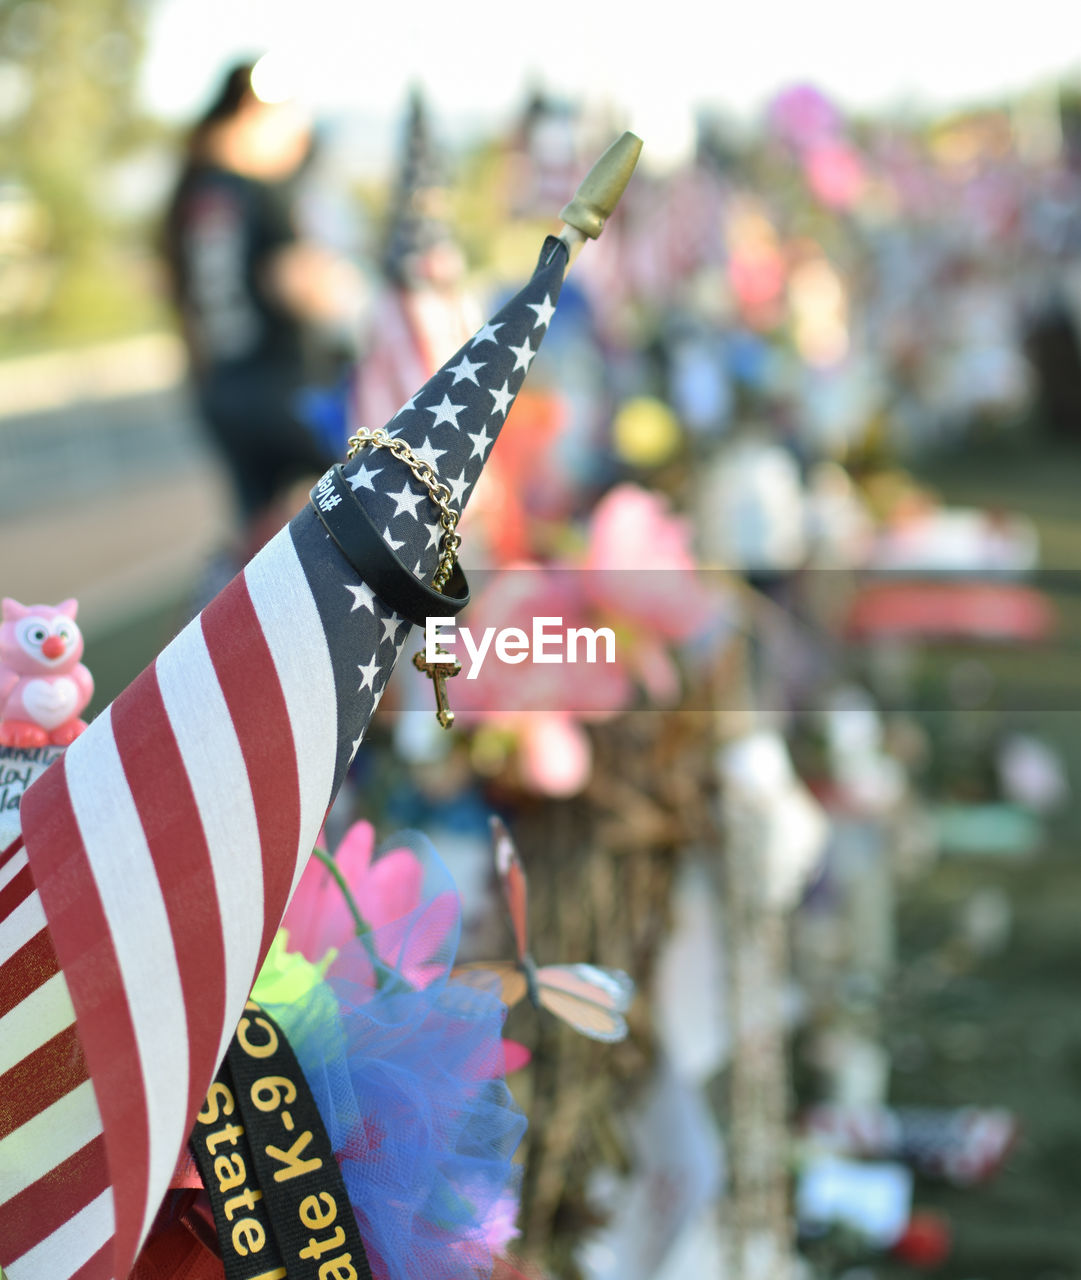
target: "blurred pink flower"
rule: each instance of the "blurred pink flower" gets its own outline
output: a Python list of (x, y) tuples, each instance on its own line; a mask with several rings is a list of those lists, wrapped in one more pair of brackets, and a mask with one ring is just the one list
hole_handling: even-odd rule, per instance
[(533, 635), (536, 621), (598, 636), (592, 657), (575, 641), (574, 657), (541, 659), (531, 653), (518, 663), (501, 660), (497, 645), (475, 669), (460, 643), (455, 651), (465, 670), (452, 685), (452, 702), (462, 724), (491, 724), (514, 735), (520, 782), (540, 795), (569, 796), (582, 792), (592, 772), (592, 751), (583, 724), (608, 720), (630, 708), (643, 692), (654, 705), (675, 705), (683, 685), (674, 646), (711, 639), (724, 622), (732, 604), (725, 591), (714, 589), (696, 563), (688, 521), (674, 514), (661, 496), (631, 483), (613, 488), (595, 507), (579, 558), (549, 565), (514, 563), (494, 574), (472, 603), (469, 627), (475, 644), (489, 629), (492, 635), (517, 627), (524, 638)]
[(592, 750), (589, 738), (571, 715), (557, 711), (532, 713), (519, 717), (517, 724), (519, 736), (519, 765), (523, 779), (532, 790), (544, 795), (567, 797), (580, 793), (586, 786), (592, 771)]
[(833, 141), (812, 147), (804, 159), (804, 171), (811, 191), (821, 203), (831, 209), (844, 210), (852, 208), (859, 200), (866, 188), (863, 160), (852, 147), (843, 141)]
[(591, 603), (642, 641), (685, 640), (702, 629), (716, 615), (718, 600), (707, 589), (693, 552), (689, 521), (672, 513), (663, 496), (630, 483), (614, 487), (595, 507), (589, 524), (589, 539), (583, 565), (583, 588)]
[(522, 1069), (529, 1064), (532, 1058), (531, 1051), (519, 1042), (504, 1037), (502, 1043), (504, 1062), (504, 1074), (508, 1075)]
[[(522, 712), (554, 711), (579, 720), (606, 719), (626, 708), (635, 690), (626, 668), (620, 663), (617, 643), (615, 662), (567, 662), (555, 664), (527, 661), (516, 665), (502, 662), (490, 654), (471, 679), (467, 669), (451, 686), (452, 703), (463, 724), (495, 720), (501, 722)], [(534, 618), (561, 618), (565, 628), (595, 627), (597, 620), (586, 592), (586, 574), (577, 569), (526, 565), (509, 566), (495, 574), (471, 604), (469, 626), (475, 637), (491, 626), (498, 630), (515, 627), (532, 636)], [(456, 649), (460, 660), (464, 652), (460, 642)]]
[(481, 1224), (488, 1247), (493, 1255), (501, 1254), (508, 1244), (519, 1235), (517, 1224), (519, 1205), (517, 1199), (508, 1193), (496, 1199), (490, 1207)]
[(627, 482), (613, 488), (599, 501), (593, 510), (589, 525), (589, 543), (583, 567), (589, 570), (694, 570), (696, 565), (690, 546), (690, 530), (687, 520), (671, 514), (663, 495)]
[[(517, 1225), (519, 1206), (517, 1197), (506, 1191), (479, 1210), (474, 1226), (465, 1238), (447, 1237), (446, 1249), (459, 1259), (460, 1270), (455, 1270), (455, 1275), (485, 1276), (497, 1274), (517, 1277), (519, 1273), (500, 1269), (500, 1255), (510, 1242), (520, 1234)], [(458, 1190), (465, 1201), (470, 1200), (472, 1188), (466, 1185)], [(487, 1200), (488, 1188), (481, 1187), (478, 1198), (482, 1202)]]
[(776, 138), (799, 151), (823, 140), (837, 135), (842, 126), (842, 117), (836, 106), (817, 88), (810, 84), (796, 84), (779, 92), (768, 107), (767, 114), (770, 130)]
[[(390, 851), (373, 862), (374, 830), (366, 821), (350, 826), (333, 857), (336, 865), (348, 885), (364, 923), (368, 927), (376, 956), (416, 987), (424, 987), (447, 968), (446, 963), (434, 962), (457, 923), (460, 903), (454, 893), (439, 894), (420, 912), (424, 874), (420, 859), (407, 847)], [(302, 953), (311, 963), (318, 963), (330, 949), (339, 953), (357, 934), (356, 924), (342, 891), (329, 869), (314, 854), (304, 871), (283, 921), (291, 949)], [(358, 962), (364, 967), (364, 953), (353, 947), (350, 956), (350, 978), (367, 986), (375, 973), (357, 973)]]

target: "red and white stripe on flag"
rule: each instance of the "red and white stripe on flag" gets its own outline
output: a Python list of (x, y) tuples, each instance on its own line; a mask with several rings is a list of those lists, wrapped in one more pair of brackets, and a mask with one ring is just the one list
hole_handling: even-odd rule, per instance
[(354, 407), (357, 427), (369, 429), (388, 422), (418, 387), (422, 386), (434, 369), (407, 314), (404, 295), (398, 290), (388, 290), (378, 299), (372, 320), (370, 338), (359, 364)]
[(481, 318), (469, 299), (457, 293), (418, 288), (417, 290), (387, 289), (376, 305), (370, 327), (371, 337), (359, 366), (354, 409), (357, 426), (368, 429), (389, 422), (408, 399), (437, 371), (441, 364), (471, 337)]
[(289, 532), (286, 528), (28, 790), (22, 800), (22, 838), (3, 855), (0, 878), (0, 1259), (10, 1280), (124, 1280), (153, 1221), (176, 1163), (330, 803), (337, 745), (334, 679), (323, 626)]

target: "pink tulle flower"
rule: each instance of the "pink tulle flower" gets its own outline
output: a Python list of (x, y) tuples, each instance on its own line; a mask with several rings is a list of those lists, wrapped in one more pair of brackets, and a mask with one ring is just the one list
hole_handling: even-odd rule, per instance
[(508, 1194), (495, 1199), (481, 1225), (487, 1245), (493, 1255), (500, 1255), (509, 1243), (518, 1236), (517, 1218), (519, 1206), (515, 1197)]
[[(446, 1245), (448, 1252), (460, 1259), (460, 1268), (455, 1275), (491, 1275), (500, 1255), (510, 1242), (520, 1235), (517, 1225), (518, 1203), (516, 1197), (508, 1193), (498, 1197), (489, 1203), (477, 1221), (475, 1230), (464, 1238), (447, 1238)], [(471, 1194), (468, 1185), (461, 1189), (462, 1198), (468, 1200)]]
[[(445, 964), (434, 961), (446, 948), (447, 939), (457, 924), (459, 905), (454, 893), (438, 894), (416, 920), (415, 913), (421, 904), (424, 870), (417, 856), (408, 848), (395, 849), (374, 860), (374, 828), (365, 821), (350, 826), (333, 857), (348, 886), (365, 925), (374, 933), (376, 955), (389, 966), (396, 967), (413, 986), (422, 988), (445, 970)], [(330, 870), (314, 855), (305, 869), (283, 921), (291, 949), (302, 953), (311, 962), (318, 963), (329, 950), (340, 951), (357, 933), (357, 925), (345, 897)], [(351, 978), (363, 984), (363, 975), (356, 972), (356, 948), (351, 955)]]

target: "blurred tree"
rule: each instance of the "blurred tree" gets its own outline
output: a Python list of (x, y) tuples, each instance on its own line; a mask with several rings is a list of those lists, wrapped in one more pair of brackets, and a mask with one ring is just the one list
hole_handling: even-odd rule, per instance
[(146, 0), (0, 0), (0, 179), (35, 211), (33, 243), (0, 245), (0, 254), (29, 253), (39, 274), (34, 307), (8, 309), (1, 322), (17, 321), (55, 337), (88, 336), (99, 329), (115, 328), (124, 286), (115, 273), (102, 174), (108, 165), (140, 138), (135, 92), (148, 5)]

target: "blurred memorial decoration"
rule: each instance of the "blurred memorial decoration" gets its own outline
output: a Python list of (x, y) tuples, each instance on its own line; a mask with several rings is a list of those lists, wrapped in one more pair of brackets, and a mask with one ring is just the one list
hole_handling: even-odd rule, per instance
[[(461, 1033), (480, 997), (442, 985), (455, 948), (456, 900), (448, 882), (435, 891), (424, 868), (392, 854), (364, 872), (353, 900), (357, 933), (325, 971), (332, 985), (341, 959), (352, 994), (321, 986), (323, 974), (298, 962), (274, 936), (408, 636), (407, 618), (453, 614), (469, 599), (453, 528), (549, 325), (571, 257), (600, 230), (631, 176), (642, 143), (626, 133), (602, 157), (565, 209), (563, 235), (546, 237), (533, 277), (378, 431), (353, 438), (348, 462), (327, 472), (298, 514), (19, 798), (18, 825), (2, 854), (5, 1094), (0, 1248), (10, 1280), (129, 1272), (147, 1245), (149, 1274), (160, 1274), (162, 1234), (184, 1249), (215, 1247), (189, 1201), (163, 1204), (189, 1133), (207, 1179), (221, 1247), (245, 1255), (291, 1248), (274, 1185), (323, 1170), (320, 1192), (298, 1205), (304, 1226), (330, 1229), (342, 1207), (335, 1199), (336, 1164), (351, 1196), (374, 1165), (392, 1181), (418, 1153), (406, 1137), (391, 1160), (389, 1130), (381, 1140), (364, 1105), (343, 1119), (338, 1082), (323, 1098), (324, 1139), (296, 1079), (280, 1074), (235, 1090), (228, 1084), (282, 1046), (280, 1027), (296, 1018), (294, 1051), (316, 1095), (330, 1067), (319, 1056), (358, 1026), (360, 1064), (391, 1025), (430, 1102), (446, 1098), (438, 1052), (428, 1053), (413, 1033), (444, 1026), (448, 1071), (464, 1088), (444, 1126), (417, 1119), (433, 1142), (428, 1172), (402, 1174), (421, 1211), (381, 1226), (359, 1209), (363, 1252), (376, 1275), (417, 1274), (412, 1248), (427, 1249), (424, 1274), (490, 1274), (493, 1256), (513, 1233), (510, 1158), (521, 1130), (508, 1097), (478, 1087), (502, 1075), (501, 1008), (492, 995), (478, 1017), (488, 1036), (479, 1047)], [(284, 996), (295, 977), (312, 1009), (278, 1006), (279, 1024), (245, 1001), (268, 954), (265, 1002)], [(356, 1234), (344, 1210), (346, 1229), (306, 1246), (312, 1260)], [(432, 538), (417, 508), (430, 498), (442, 514), (444, 538)], [(384, 1188), (356, 1193), (393, 1217), (401, 1203)], [(480, 1139), (467, 1120), (475, 1103), (493, 1117)], [(434, 993), (427, 1012), (402, 1011), (421, 992)], [(308, 1037), (302, 1026), (308, 1011), (324, 1028)], [(245, 1121), (193, 1133), (234, 1113)], [(435, 462), (454, 488), (428, 481)], [(503, 1170), (492, 1179), (483, 1170), (485, 1154)], [(295, 1099), (303, 1123), (282, 1107)], [(375, 908), (365, 891), (380, 883)]]
[[(681, 850), (657, 980), (670, 973), (669, 950), (714, 967), (714, 998), (695, 1005), (686, 968), (652, 1008), (667, 1055), (685, 1052), (721, 1116), (727, 1181), (712, 1199), (729, 1263), (740, 1276), (791, 1256), (800, 1237), (790, 1202), (801, 1139), (787, 1125), (792, 1090), (844, 1107), (889, 1111), (894, 1036), (888, 1002), (903, 986), (897, 916), (902, 902), (953, 848), (986, 859), (1011, 842), (1034, 853), (1041, 820), (1063, 803), (1064, 781), (1046, 744), (1007, 743), (983, 768), (999, 773), (1000, 804), (953, 803), (940, 789), (951, 746), (941, 731), (979, 698), (981, 652), (1009, 654), (1020, 642), (1037, 662), (1062, 634), (1062, 618), (1038, 574), (1043, 556), (1034, 523), (1004, 506), (947, 502), (916, 478), (929, 462), (983, 446), (1021, 452), (1047, 423), (1048, 379), (1026, 345), (1033, 305), (1056, 294), (1059, 268), (1077, 273), (1077, 181), (1068, 146), (1039, 146), (1009, 111), (993, 109), (932, 124), (852, 119), (818, 90), (804, 85), (778, 97), (764, 133), (745, 145), (703, 119), (694, 161), (636, 183), (579, 279), (595, 304), (607, 413), (591, 468), (596, 488), (578, 529), (629, 486), (651, 492), (690, 517), (695, 563), (725, 576), (728, 627), (713, 633), (714, 719), (695, 747), (695, 775), (717, 806)], [(629, 1128), (629, 1171), (592, 1179), (593, 1200), (612, 1215), (578, 1258), (587, 1275), (667, 1274), (653, 1249), (663, 1226), (645, 1211), (651, 1177), (673, 1188), (694, 1166), (701, 1185), (716, 1186), (717, 1163), (701, 1149), (680, 1168), (651, 1127), (674, 1095), (657, 1081), (657, 1094)], [(893, 1215), (877, 1246), (916, 1259), (926, 1224), (895, 1146), (858, 1156), (892, 1161)], [(991, 898), (973, 905), (965, 945), (991, 953), (1009, 934), (1009, 909)], [(687, 1217), (663, 1224), (670, 1266), (692, 1237), (710, 1258), (708, 1218), (676, 1194)], [(958, 709), (921, 717), (929, 677), (955, 654)], [(590, 765), (579, 734), (545, 724), (567, 773), (548, 782), (569, 786)], [(522, 740), (471, 729), (475, 743), (491, 739), (494, 764), (521, 789)], [(603, 781), (603, 722), (580, 725), (594, 752), (590, 800)], [(715, 929), (712, 945), (694, 932), (686, 885), (695, 885)], [(680, 1000), (723, 1031), (681, 1037)], [(543, 879), (540, 838), (534, 864), (524, 829), (519, 834), (533, 883)], [(538, 529), (545, 550), (566, 544), (558, 526)], [(929, 1105), (919, 1115), (947, 1130), (954, 1119)], [(704, 875), (696, 853), (722, 850)], [(940, 1232), (926, 1259), (949, 1249)], [(844, 1186), (868, 1187), (857, 1169)]]

